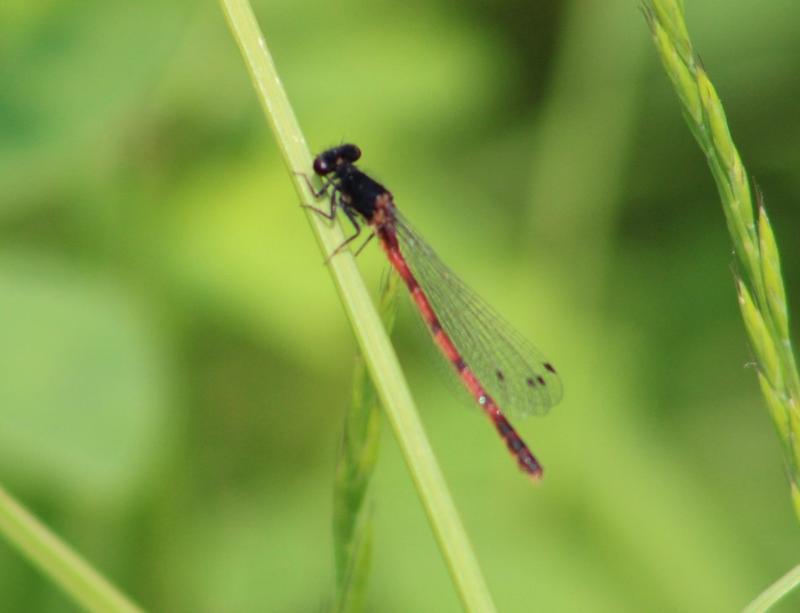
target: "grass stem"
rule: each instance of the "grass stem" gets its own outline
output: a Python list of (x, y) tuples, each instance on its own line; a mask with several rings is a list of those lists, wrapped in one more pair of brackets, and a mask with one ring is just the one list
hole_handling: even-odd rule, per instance
[[(495, 610), (489, 591), (422, 426), (396, 355), (351, 255), (345, 252), (331, 259), (328, 266), (377, 392), (394, 432), (435, 536), (463, 605), (470, 611), (490, 612)], [(248, 0), (219, 0), (234, 38), (240, 49), (257, 94), (283, 155), (287, 168), (302, 202), (311, 205), (315, 204), (311, 191), (302, 176), (296, 173), (311, 172), (311, 156)], [(310, 222), (325, 258), (342, 242), (343, 236), (339, 224), (328, 226), (318, 216), (308, 212)]]
[(134, 613), (141, 611), (84, 560), (55, 535), (0, 486), (0, 532), (57, 585), (72, 597), (75, 602), (88, 611), (103, 612)]

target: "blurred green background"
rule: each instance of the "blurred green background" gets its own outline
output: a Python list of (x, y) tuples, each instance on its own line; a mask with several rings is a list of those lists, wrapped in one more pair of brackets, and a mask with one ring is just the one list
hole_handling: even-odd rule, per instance
[[(518, 472), (480, 411), (465, 409), (441, 378), (425, 333), (406, 304), (397, 326), (397, 348), (434, 446), (500, 611), (731, 611), (741, 607), (798, 561), (800, 534), (789, 503), (777, 439), (764, 408), (736, 303), (731, 249), (714, 186), (663, 73), (636, 2), (327, 2), (257, 1), (255, 10), (309, 143), (316, 150), (350, 140), (364, 149), (363, 166), (393, 189), (399, 206), (462, 277), (531, 338), (560, 369), (565, 399), (549, 417), (516, 423), (546, 467), (545, 481), (535, 488)], [(218, 5), (212, 2), (65, 3), (9, 1), (0, 8), (0, 477), (2, 483), (120, 587), (149, 609), (163, 611), (323, 611), (332, 592), (331, 496), (333, 465), (350, 390), (355, 342)], [(800, 5), (788, 2), (687, 2), (689, 29), (724, 102), (745, 163), (763, 188), (780, 245), (792, 311), (800, 309), (800, 118), (796, 112), (800, 89)], [(374, 482), (375, 548), (368, 604), (371, 611), (458, 611), (458, 602), (388, 425)], [(5, 611), (73, 611), (63, 594), (4, 542), (0, 546), (0, 608)], [(385, 260), (375, 246), (358, 258), (371, 287), (377, 289)], [(779, 610), (797, 610), (797, 597)]]

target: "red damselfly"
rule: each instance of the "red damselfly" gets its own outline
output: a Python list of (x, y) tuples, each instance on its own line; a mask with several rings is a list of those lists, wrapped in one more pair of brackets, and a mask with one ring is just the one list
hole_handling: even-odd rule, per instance
[(330, 195), (329, 211), (308, 207), (332, 221), (340, 207), (355, 229), (355, 233), (342, 243), (329, 257), (338, 254), (362, 233), (361, 219), (373, 230), (356, 253), (360, 252), (373, 237), (377, 237), (392, 266), (404, 281), (435, 342), (475, 401), (491, 420), (521, 469), (534, 478), (541, 477), (542, 467), (500, 409), (522, 415), (545, 413), (560, 400), (562, 393), (561, 381), (550, 362), (460, 280), (439, 258), (396, 208), (392, 194), (382, 185), (357, 168), (354, 163), (361, 157), (361, 150), (353, 144), (345, 144), (322, 152), (314, 159), (313, 170), (323, 181), (322, 189), (314, 192), (317, 197)]

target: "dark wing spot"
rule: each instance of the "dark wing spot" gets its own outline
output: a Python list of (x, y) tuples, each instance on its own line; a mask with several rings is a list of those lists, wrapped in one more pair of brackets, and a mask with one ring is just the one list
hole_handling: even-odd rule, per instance
[(530, 377), (526, 379), (526, 382), (529, 387), (535, 387), (536, 385), (535, 381), (531, 378)]
[(506, 379), (505, 378), (504, 374), (501, 370), (497, 369), (496, 372), (497, 379), (502, 382)]
[(541, 376), (537, 376), (536, 378), (539, 384), (544, 385), (546, 385), (546, 383), (543, 377)]
[(547, 362), (543, 364), (544, 368), (550, 372), (555, 374), (556, 372), (555, 368), (548, 362)]

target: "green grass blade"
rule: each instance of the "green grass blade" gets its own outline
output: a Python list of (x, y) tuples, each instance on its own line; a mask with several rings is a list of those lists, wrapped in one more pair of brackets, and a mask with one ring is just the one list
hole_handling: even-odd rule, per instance
[[(742, 317), (758, 363), (758, 381), (780, 440), (790, 484), (790, 495), (796, 515), (800, 520), (800, 382), (789, 333), (788, 310), (777, 243), (759, 190), (755, 190), (758, 211), (754, 212), (750, 180), (731, 135), (724, 109), (714, 87), (696, 55), (686, 27), (682, 4), (674, 0), (651, 0), (643, 3), (643, 10), (665, 69), (678, 94), (687, 123), (706, 157), (720, 194), (728, 228), (741, 265), (742, 276), (736, 280)], [(770, 587), (746, 608), (747, 612), (766, 611), (800, 582), (800, 567), (797, 567)]]
[[(722, 102), (695, 52), (685, 24), (682, 4), (674, 0), (648, 0), (641, 5), (664, 67), (677, 92), (688, 124), (707, 160), (718, 189), (733, 244), (741, 265), (741, 278), (736, 280), (742, 316), (758, 364), (760, 386), (782, 444), (795, 513), (800, 520), (800, 477), (797, 446), (800, 439), (800, 380), (789, 334), (789, 311), (782, 277), (778, 248), (760, 191), (750, 188), (750, 179), (731, 135)], [(753, 202), (754, 191), (757, 207)]]
[(743, 613), (761, 613), (767, 611), (800, 584), (800, 564), (791, 570), (764, 591), (743, 610)]
[(0, 532), (58, 586), (71, 596), (76, 603), (87, 611), (104, 612), (136, 613), (142, 610), (131, 602), (85, 561), (0, 487)]
[(713, 85), (695, 52), (685, 24), (682, 4), (674, 0), (650, 0), (643, 3), (642, 8), (664, 67), (676, 90), (686, 119), (707, 160), (720, 194), (729, 232), (741, 265), (741, 278), (737, 279), (740, 307), (747, 332), (757, 357), (760, 385), (781, 441), (796, 515), (800, 518), (800, 481), (798, 443), (800, 439), (800, 380), (789, 334), (788, 310), (777, 243), (759, 191), (755, 190), (758, 211), (754, 210), (751, 182), (731, 135), (724, 109)]
[[(372, 510), (368, 494), (368, 488), (377, 458), (380, 429), (380, 414), (377, 393), (369, 377), (363, 357), (358, 355), (354, 369), (353, 399), (344, 424), (342, 442), (337, 462), (333, 509), (334, 521), (334, 549), (336, 564), (336, 597), (334, 610), (341, 613), (362, 611), (365, 596), (371, 556), (372, 530)], [(382, 321), (390, 334), (394, 324), (398, 283), (397, 275), (390, 273), (381, 294), (380, 312)]]
[[(466, 609), (470, 611), (495, 611), (489, 591), (422, 426), (395, 353), (351, 255), (344, 253), (331, 259), (329, 268), (373, 382), (391, 425), (458, 593)], [(219, 0), (235, 40), (239, 46), (259, 98), (283, 155), (288, 170), (303, 203), (315, 204), (310, 189), (302, 178), (294, 172), (311, 172), (311, 157), (249, 3), (245, 0)], [(343, 235), (338, 224), (326, 225), (318, 216), (308, 211), (308, 218), (325, 257), (343, 241)]]

